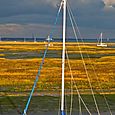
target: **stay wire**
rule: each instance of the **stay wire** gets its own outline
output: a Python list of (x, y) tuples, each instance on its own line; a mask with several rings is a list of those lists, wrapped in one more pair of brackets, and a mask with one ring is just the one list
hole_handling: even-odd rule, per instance
[[(87, 106), (81, 96), (79, 90), (74, 79), (74, 80), (73, 73), (72, 73), (71, 65), (70, 65), (69, 56), (68, 56), (67, 49), (66, 49), (67, 62), (69, 67), (69, 70), (71, 75), (71, 78), (74, 84), (78, 95), (78, 98), (80, 98), (81, 101), (81, 100), (88, 113), (89, 113), (89, 115), (92, 115)], [(73, 96), (71, 97), (71, 106), (70, 106), (71, 108), (70, 108), (70, 113), (72, 113), (72, 104), (74, 103), (72, 101), (73, 100)], [(80, 110), (80, 113), (81, 113), (81, 110)], [(81, 105), (78, 105), (81, 106)], [(80, 103), (79, 103), (80, 104)], [(79, 107), (80, 108), (80, 107)], [(70, 115), (71, 115), (71, 114)]]
[[(56, 26), (58, 19), (60, 15), (60, 14), (63, 4), (62, 0), (61, 1), (60, 6), (58, 10), (58, 12), (56, 16), (55, 23), (54, 21), (54, 26)], [(50, 37), (51, 39), (54, 32), (55, 29), (52, 29), (50, 33)]]
[(78, 46), (80, 53), (83, 63), (86, 74), (88, 80), (91, 90), (91, 91), (94, 101), (97, 111), (98, 115), (100, 115), (100, 113), (97, 103), (94, 93), (91, 82), (89, 76), (85, 62), (83, 56), (80, 46), (78, 42), (78, 38), (76, 32), (73, 22), (71, 15), (70, 9), (68, 9), (68, 11), (70, 19), (72, 26), (73, 31), (77, 42), (78, 44)]
[[(98, 78), (93, 64), (92, 63), (90, 58), (88, 54), (87, 52), (87, 54), (88, 58), (91, 63), (90, 64), (93, 70), (95, 75), (100, 88), (105, 101), (107, 107), (110, 113), (110, 115), (112, 115), (112, 112), (109, 105), (104, 93), (101, 86)], [(78, 31), (78, 32), (83, 44), (85, 45), (85, 44), (82, 37), (77, 24), (74, 17), (70, 7), (69, 7), (71, 14), (72, 17), (76, 27)], [(87, 51), (86, 49), (85, 51)], [(99, 37), (100, 39), (100, 36)], [(99, 43), (99, 40), (98, 41)]]
[[(50, 40), (48, 40), (48, 43), (44, 52), (44, 53), (40, 66), (38, 70), (38, 72), (36, 76), (36, 80), (35, 78), (34, 84), (30, 93), (28, 100), (26, 104), (26, 106), (23, 112), (23, 115), (27, 115), (27, 111), (31, 100), (33, 94), (37, 83), (38, 82), (41, 70), (44, 63), (44, 60), (46, 56), (49, 46), (50, 42)], [(60, 12), (62, 5), (61, 5), (58, 11), (54, 25), (56, 25)], [(54, 31), (53, 29), (50, 34), (50, 36), (51, 38)]]

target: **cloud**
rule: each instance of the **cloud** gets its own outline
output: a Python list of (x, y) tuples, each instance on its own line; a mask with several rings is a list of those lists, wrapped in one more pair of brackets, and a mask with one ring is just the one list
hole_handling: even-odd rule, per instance
[[(6, 17), (20, 15), (29, 15), (33, 14), (50, 15), (54, 15), (54, 13), (56, 13), (57, 8), (57, 4), (59, 4), (61, 0), (0, 0), (0, 17)], [(68, 0), (68, 3), (69, 1), (72, 7), (72, 9), (77, 10), (77, 13), (80, 14), (80, 13), (83, 14), (93, 13), (94, 14), (99, 13), (104, 6), (105, 5), (107, 6), (112, 4), (112, 7), (114, 7), (115, 0), (112, 0), (108, 2), (108, 0)]]
[(45, 6), (49, 5), (51, 8), (51, 6), (55, 7), (57, 3), (58, 5), (59, 1), (60, 0), (23, 0), (25, 3), (31, 6), (34, 6), (32, 5), (37, 6), (38, 5), (39, 6), (43, 6), (41, 5)]
[[(0, 24), (3, 24), (11, 23), (11, 25), (6, 25), (2, 26), (0, 25), (0, 33), (2, 34), (1, 32), (6, 32), (11, 34), (14, 30), (15, 35), (20, 35), (17, 33), (23, 33), (23, 35), (27, 34), (30, 32), (31, 34), (31, 29), (33, 26), (37, 29), (35, 29), (32, 30), (33, 32), (37, 30), (40, 31), (37, 33), (43, 33), (43, 31), (47, 33), (48, 29), (49, 31), (48, 27), (45, 26), (48, 25), (53, 25), (55, 19), (56, 13), (58, 8), (56, 7), (60, 2), (62, 0), (0, 0)], [(115, 11), (115, 0), (68, 0), (68, 2), (69, 2), (73, 12), (79, 25), (82, 27), (88, 28), (104, 28), (115, 29), (115, 22), (114, 24), (115, 16), (113, 10)], [(35, 25), (32, 26), (28, 25), (28, 26), (25, 24), (35, 24), (38, 26), (36, 27), (35, 26)], [(37, 25), (44, 25), (44, 26), (43, 29), (42, 27)], [(12, 25), (15, 24), (15, 23), (20, 25)], [(44, 35), (46, 34), (42, 34), (40, 35)], [(59, 23), (61, 22), (60, 20)], [(44, 28), (46, 27), (47, 29)]]
[(115, 13), (115, 0), (103, 0), (104, 6), (104, 11), (107, 13), (111, 13), (109, 14), (114, 13)]
[[(49, 34), (51, 30), (51, 28), (55, 28), (54, 27), (50, 25), (36, 24), (28, 24), (22, 25), (24, 24), (17, 24), (12, 23), (8, 24), (0, 24), (0, 37), (4, 38), (5, 37), (15, 38), (16, 37), (21, 38), (28, 37), (26, 38), (31, 38), (34, 33), (34, 36), (39, 38), (42, 37), (46, 38)], [(99, 29), (93, 28), (89, 26), (90, 27), (81, 27), (80, 30), (82, 34), (83, 37), (86, 38), (95, 38), (98, 36), (96, 35), (103, 31), (109, 38), (114, 38), (115, 29), (109, 29), (97, 28)], [(61, 29), (59, 25), (56, 29), (59, 31), (57, 33), (56, 30), (53, 36), (54, 37), (60, 37), (61, 35)], [(67, 33), (69, 32), (68, 36), (71, 37), (73, 37), (73, 33), (71, 29), (72, 28), (68, 28), (68, 32)]]
[[(54, 28), (56, 27), (46, 24), (48, 25), (40, 24), (18, 24), (12, 23), (8, 24), (9, 23), (5, 24), (0, 24), (0, 37), (4, 38), (5, 37), (23, 37), (21, 38), (26, 37), (30, 37), (28, 38), (32, 37), (32, 33), (33, 34), (37, 37), (47, 37), (51, 31), (51, 28), (55, 29)], [(54, 32), (54, 35), (52, 36), (58, 36), (60, 35), (61, 37), (61, 32), (58, 31), (59, 32)], [(58, 30), (59, 30), (61, 31), (60, 26), (57, 26)]]
[(71, 3), (72, 9), (75, 9), (79, 15), (80, 14), (86, 15), (84, 14), (88, 15), (86, 14), (90, 15), (89, 14), (91, 15), (91, 13), (94, 14), (99, 13), (104, 6), (104, 5), (102, 1), (103, 0), (73, 0), (69, 1)]
[(109, 7), (114, 8), (115, 6), (115, 0), (103, 0), (104, 3), (106, 7)]
[(54, 6), (56, 6), (59, 2), (59, 0), (47, 0), (45, 1)]
[(58, 0), (0, 0), (0, 17), (6, 17), (18, 15), (23, 15), (24, 13), (24, 15), (28, 14), (26, 15), (31, 14), (43, 14), (41, 15), (51, 14), (55, 11), (54, 9), (56, 5), (58, 2)]
[(23, 32), (24, 31), (24, 27), (18, 24), (12, 24), (14, 23), (10, 24), (12, 23), (8, 24), (0, 24), (0, 36), (4, 37), (7, 36), (14, 35), (18, 34), (19, 36), (18, 31), (20, 34), (21, 30)]

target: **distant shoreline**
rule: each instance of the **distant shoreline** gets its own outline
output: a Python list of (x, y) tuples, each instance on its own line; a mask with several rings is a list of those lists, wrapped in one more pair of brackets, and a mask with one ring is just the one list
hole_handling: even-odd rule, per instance
[[(22, 38), (14, 38), (2, 37), (1, 39), (0, 37), (0, 41), (7, 41), (5, 42), (10, 41), (14, 42), (12, 41), (16, 42), (14, 41), (19, 42), (41, 42), (46, 41), (46, 38), (41, 37), (33, 38), (26, 37)], [(85, 39), (80, 40), (82, 39), (78, 39), (79, 42), (82, 42), (82, 40), (85, 42), (96, 42), (97, 44), (98, 39), (96, 38), (83, 38)], [(110, 43), (111, 43), (115, 42), (115, 38), (112, 38), (108, 40), (103, 38), (103, 42)], [(52, 42), (62, 42), (62, 38), (52, 38)], [(74, 42), (77, 40), (74, 38), (67, 38), (66, 41), (69, 42)]]

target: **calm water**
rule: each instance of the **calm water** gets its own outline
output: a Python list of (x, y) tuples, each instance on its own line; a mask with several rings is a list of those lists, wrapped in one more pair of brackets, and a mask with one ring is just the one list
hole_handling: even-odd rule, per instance
[[(34, 38), (1, 38), (1, 41), (28, 41), (33, 42), (34, 40)], [(90, 39), (83, 39), (84, 42), (97, 42), (98, 40), (94, 38)], [(106, 40), (108, 39), (103, 39), (104, 42), (111, 43), (115, 42), (115, 39), (111, 38), (113, 39)], [(74, 42), (77, 40), (75, 38), (67, 38), (66, 41), (69, 42)], [(36, 41), (39, 42), (46, 41), (46, 38), (36, 38)], [(54, 43), (55, 42), (59, 42), (62, 41), (62, 38), (53, 38)], [(83, 40), (79, 39), (78, 40), (80, 42)]]

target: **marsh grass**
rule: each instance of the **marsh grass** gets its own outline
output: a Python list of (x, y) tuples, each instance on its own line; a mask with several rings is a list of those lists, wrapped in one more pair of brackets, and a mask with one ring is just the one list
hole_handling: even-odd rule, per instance
[[(37, 113), (38, 111), (45, 112), (54, 111), (58, 111), (59, 106), (60, 96), (54, 96), (56, 97), (51, 96), (47, 96), (43, 95), (45, 96), (33, 96), (32, 100), (30, 104), (28, 112), (30, 113), (32, 112)], [(11, 111), (16, 111), (18, 113), (22, 113), (24, 108), (27, 101), (27, 98), (29, 97), (23, 96), (3, 96), (5, 97), (0, 97), (1, 110), (2, 114), (5, 113), (7, 113)], [(90, 108), (90, 110), (92, 113), (96, 112), (95, 106), (92, 96), (88, 94), (88, 95), (86, 94), (82, 94), (84, 95), (81, 95), (83, 99), (87, 105), (88, 108)], [(103, 99), (103, 95), (98, 95), (99, 94), (95, 95), (95, 96), (97, 100), (98, 106), (100, 111), (106, 112), (108, 109)], [(115, 99), (114, 97), (115, 95), (113, 94), (109, 95), (105, 95), (108, 100), (108, 102), (112, 111), (114, 111), (115, 110), (114, 105)], [(74, 99), (73, 103), (74, 105), (73, 107), (73, 111), (79, 111), (78, 108), (78, 95), (73, 95), (73, 99)], [(71, 99), (70, 95), (66, 95), (66, 105), (67, 105), (66, 107), (69, 111), (70, 105), (70, 99)], [(86, 111), (83, 105), (82, 106), (82, 112), (86, 112)]]
[[(5, 91), (6, 90), (10, 92), (11, 91), (26, 91), (31, 89), (42, 59), (45, 48), (45, 43), (41, 42), (34, 43), (32, 42), (1, 42), (0, 45), (0, 62), (1, 66), (0, 73), (0, 81), (1, 91)], [(93, 87), (95, 89), (99, 89), (99, 84), (100, 82), (100, 86), (104, 89), (108, 89), (108, 91), (111, 89), (115, 88), (115, 83), (114, 85), (115, 79), (115, 49), (113, 48), (106, 48), (96, 47), (95, 44), (87, 43), (85, 45), (80, 43), (80, 49), (84, 58), (84, 60), (88, 73), (90, 79)], [(49, 47), (41, 72), (38, 84), (37, 83), (37, 88), (41, 90), (44, 89), (49, 89), (56, 90), (61, 87), (61, 61), (62, 43), (58, 42), (59, 43), (53, 42), (53, 46)], [(75, 43), (68, 43), (70, 42), (66, 43), (67, 47), (68, 55), (70, 59), (70, 63), (74, 77), (74, 80), (77, 81), (77, 85), (79, 89), (90, 89), (89, 85), (84, 67), (83, 61), (81, 59), (81, 55), (77, 44)], [(71, 81), (67, 60), (65, 64), (66, 65), (65, 72), (65, 79), (66, 85), (65, 83), (66, 88), (70, 88), (70, 79)], [(98, 78), (99, 82), (97, 82), (97, 79), (94, 73), (92, 66), (95, 68), (95, 71)]]
[[(4, 112), (15, 111), (19, 113), (23, 110), (27, 101), (29, 93), (31, 90), (41, 62), (45, 48), (45, 44), (42, 42), (33, 43), (31, 42), (0, 42), (0, 111), (2, 115)], [(83, 55), (85, 64), (88, 71), (88, 76), (90, 79), (100, 110), (106, 111), (107, 107), (105, 105), (100, 87), (103, 89), (103, 93), (109, 95), (105, 95), (112, 110), (115, 111), (115, 73), (115, 50), (113, 47), (115, 44), (112, 44), (112, 48), (106, 48), (96, 47), (95, 44), (87, 43), (86, 42), (84, 46), (81, 42), (80, 44), (80, 48)], [(62, 43), (58, 42), (58, 43), (53, 42), (53, 46), (49, 47), (39, 78), (32, 101), (30, 105), (29, 111), (37, 112), (38, 111), (51, 111), (59, 109), (59, 105), (61, 86), (61, 61)], [(80, 92), (88, 107), (94, 112), (96, 111), (94, 105), (94, 103), (91, 96), (91, 92), (89, 84), (84, 67), (83, 61), (81, 59), (79, 49), (76, 43), (66, 43), (67, 47), (68, 54), (70, 59), (70, 63), (72, 70), (74, 80)], [(66, 58), (65, 69), (65, 88), (67, 91), (67, 103), (70, 103), (70, 95), (71, 79), (68, 64)], [(75, 96), (76, 93), (75, 88), (75, 83), (73, 87), (74, 91), (74, 105), (73, 111), (78, 107), (78, 96)], [(97, 77), (97, 79), (95, 75), (92, 66), (94, 67)], [(84, 111), (85, 112), (83, 105), (82, 106)], [(69, 108), (69, 105), (66, 106)]]

